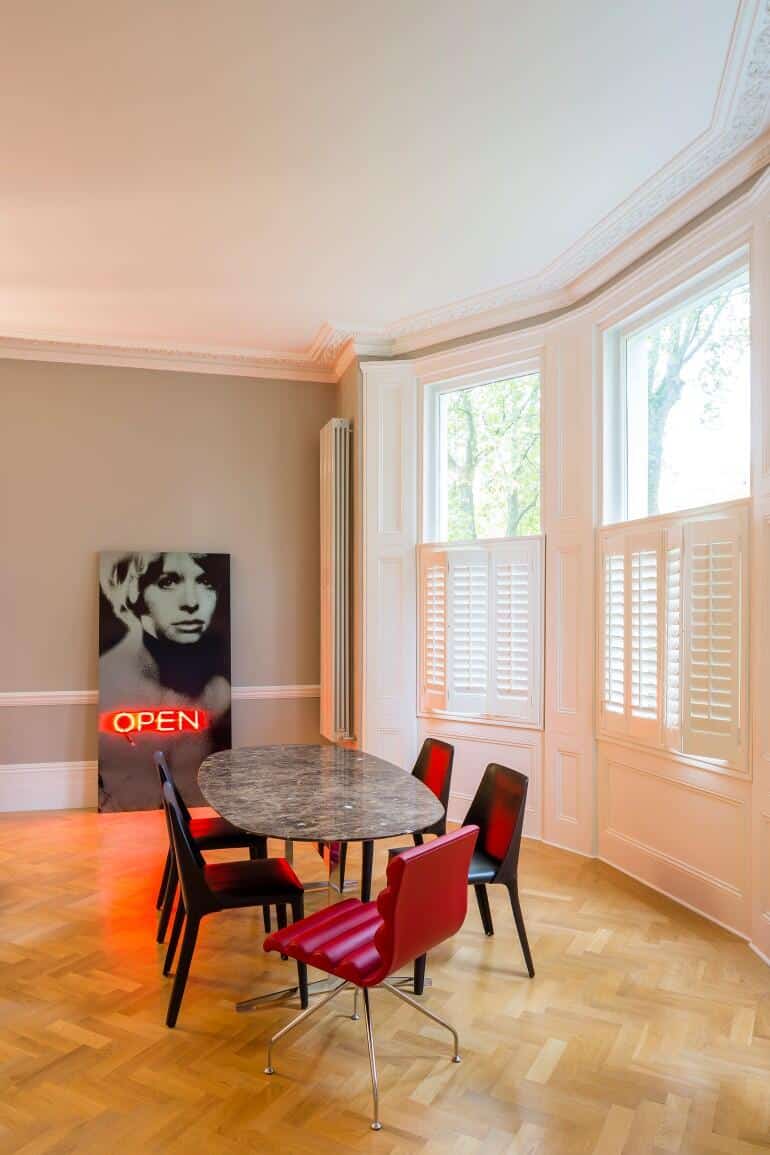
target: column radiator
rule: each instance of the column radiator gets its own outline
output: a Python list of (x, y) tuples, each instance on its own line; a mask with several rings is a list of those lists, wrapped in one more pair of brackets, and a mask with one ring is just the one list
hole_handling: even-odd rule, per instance
[(321, 531), (321, 620), (320, 731), (330, 742), (352, 738), (352, 639), (351, 618), (352, 525), (351, 504), (351, 452), (352, 436), (351, 421), (335, 417), (325, 425), (321, 432), (320, 499)]

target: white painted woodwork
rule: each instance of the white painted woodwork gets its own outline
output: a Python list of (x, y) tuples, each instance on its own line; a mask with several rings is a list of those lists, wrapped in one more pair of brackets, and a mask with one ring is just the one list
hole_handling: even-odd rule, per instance
[(411, 768), (416, 752), (417, 685), (416, 681), (417, 629), (416, 552), (417, 537), (417, 393), (414, 370), (410, 363), (368, 362), (361, 365), (363, 384), (363, 527), (364, 585), (362, 601), (363, 626), (362, 748), (405, 768)]

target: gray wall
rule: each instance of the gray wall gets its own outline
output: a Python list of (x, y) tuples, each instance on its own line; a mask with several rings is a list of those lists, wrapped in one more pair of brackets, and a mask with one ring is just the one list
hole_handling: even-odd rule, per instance
[[(0, 692), (97, 688), (97, 554), (101, 548), (184, 548), (228, 552), (232, 554), (232, 652), (234, 685), (315, 684), (319, 675), (319, 429), (334, 414), (336, 390), (330, 385), (159, 371), (0, 360)], [(0, 710), (0, 763), (88, 760), (95, 758), (95, 706), (9, 707)], [(263, 740), (314, 740), (318, 733), (318, 701), (241, 702), (234, 705), (234, 740), (239, 744)]]

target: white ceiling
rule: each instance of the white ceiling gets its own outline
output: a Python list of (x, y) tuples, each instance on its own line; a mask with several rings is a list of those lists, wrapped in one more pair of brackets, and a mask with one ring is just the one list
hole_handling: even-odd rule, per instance
[(734, 111), (765, 15), (757, 0), (522, 0), (183, 0), (86, 0), (41, 4), (18, 1), (4, 8), (0, 66), (0, 335), (178, 348), (302, 353), (324, 321), (347, 330), (403, 331), (420, 325), (410, 317), (507, 286), (554, 284), (579, 272), (581, 239), (681, 153)]

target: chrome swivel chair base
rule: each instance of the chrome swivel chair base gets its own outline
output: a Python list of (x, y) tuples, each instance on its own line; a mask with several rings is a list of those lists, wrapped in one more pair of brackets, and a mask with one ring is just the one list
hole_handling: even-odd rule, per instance
[[(370, 1064), (373, 1104), (373, 1119), (370, 1126), (373, 1131), (382, 1130), (382, 1124), (379, 1119), (379, 1093), (374, 1040), (369, 996), (370, 988), (360, 988), (363, 996), (364, 1015)], [(263, 1073), (270, 1076), (276, 1073), (272, 1063), (272, 1053), (274, 1045), (282, 1038), (333, 999), (343, 990), (352, 985), (347, 981), (340, 981), (320, 1002), (304, 1010), (268, 1040), (267, 1063)], [(459, 1038), (455, 1028), (388, 981), (384, 981), (377, 986), (387, 990), (451, 1033), (454, 1044), (452, 1062), (456, 1064), (461, 1062), (459, 1051)], [(357, 1021), (360, 1017), (358, 1013), (358, 987), (354, 986), (354, 1004), (351, 1019)]]

